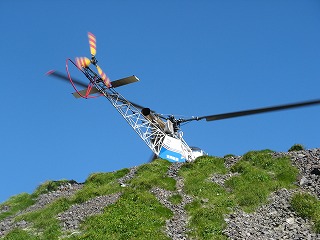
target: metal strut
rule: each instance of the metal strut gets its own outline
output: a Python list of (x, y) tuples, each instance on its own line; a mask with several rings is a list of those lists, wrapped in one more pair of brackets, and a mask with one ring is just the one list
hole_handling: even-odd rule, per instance
[(159, 127), (144, 117), (140, 110), (134, 106), (131, 102), (127, 100), (119, 93), (112, 88), (107, 88), (100, 79), (98, 75), (89, 68), (84, 68), (83, 72), (93, 85), (98, 89), (100, 93), (104, 95), (111, 103), (121, 115), (133, 129), (147, 145), (158, 157), (162, 144), (166, 135)]

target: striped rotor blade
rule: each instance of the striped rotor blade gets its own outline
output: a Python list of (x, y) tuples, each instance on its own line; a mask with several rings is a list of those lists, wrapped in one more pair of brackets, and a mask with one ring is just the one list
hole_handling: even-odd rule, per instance
[(89, 32), (88, 35), (90, 50), (91, 55), (94, 56), (96, 55), (96, 38), (93, 34)]
[(80, 57), (75, 59), (77, 67), (80, 68), (85, 68), (89, 66), (91, 62), (90, 59), (89, 59), (85, 57)]
[(97, 64), (96, 67), (100, 76), (104, 82), (107, 87), (109, 88), (111, 87), (111, 83), (109, 78), (107, 76)]

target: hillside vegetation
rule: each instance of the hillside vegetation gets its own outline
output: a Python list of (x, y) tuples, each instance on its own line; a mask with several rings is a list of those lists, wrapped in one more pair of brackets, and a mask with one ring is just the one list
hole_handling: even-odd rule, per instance
[(23, 193), (13, 197), (0, 205), (0, 239), (9, 239), (141, 239), (258, 239), (296, 237), (314, 239), (320, 238), (320, 227), (319, 176), (317, 172), (320, 156), (320, 151), (318, 149), (286, 153), (275, 153), (269, 150), (249, 152), (241, 157), (230, 155), (223, 158), (204, 156), (191, 163), (171, 163), (161, 159), (136, 167), (109, 173), (92, 173), (85, 182), (80, 184), (73, 181), (48, 181), (40, 186), (31, 194)]

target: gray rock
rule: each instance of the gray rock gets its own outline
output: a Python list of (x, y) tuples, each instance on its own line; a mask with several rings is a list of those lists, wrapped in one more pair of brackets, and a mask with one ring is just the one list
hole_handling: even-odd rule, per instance
[(117, 194), (112, 194), (104, 196), (99, 196), (95, 198), (89, 200), (81, 204), (78, 204), (74, 205), (66, 211), (62, 213), (58, 214), (57, 218), (61, 221), (61, 226), (62, 226), (64, 230), (72, 231), (78, 229), (81, 222), (86, 218), (90, 216), (95, 215), (102, 213), (103, 209), (107, 206), (114, 203), (118, 200), (121, 195), (121, 193), (115, 193)]

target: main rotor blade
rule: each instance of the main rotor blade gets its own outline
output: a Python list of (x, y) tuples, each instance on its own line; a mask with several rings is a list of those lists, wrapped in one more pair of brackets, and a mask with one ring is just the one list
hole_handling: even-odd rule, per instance
[[(46, 73), (48, 76), (52, 76), (65, 81), (70, 82), (70, 81), (67, 75), (56, 71), (55, 70), (51, 70)], [(87, 88), (88, 86), (88, 84), (86, 84), (83, 82), (79, 80), (72, 78), (73, 83), (74, 83), (80, 86)]]
[[(65, 81), (70, 82), (70, 81), (67, 75), (60, 72), (53, 70), (51, 70), (47, 72), (46, 75), (55, 77), (61, 80)], [(138, 78), (134, 76), (126, 78), (118, 80), (110, 83), (115, 83), (116, 87), (117, 87), (133, 82), (138, 81)], [(89, 87), (88, 86), (88, 84), (86, 84), (79, 80), (72, 78), (72, 81), (76, 84), (85, 88)], [(133, 106), (139, 109), (141, 109), (145, 108), (145, 107), (130, 101), (129, 101)], [(119, 102), (120, 101), (126, 104), (127, 100), (123, 99), (124, 98), (119, 98)], [(95, 88), (93, 88), (92, 91), (93, 93), (97, 93), (99, 91)], [(152, 110), (150, 110), (153, 112), (156, 112)], [(85, 90), (82, 91), (86, 91), (86, 88)]]
[(262, 108), (233, 112), (226, 113), (222, 114), (211, 115), (207, 116), (199, 117), (193, 120), (200, 120), (205, 118), (208, 121), (212, 121), (224, 119), (250, 115), (262, 113), (277, 111), (289, 109), (294, 108), (304, 107), (314, 105), (320, 104), (320, 99), (316, 99), (318, 100), (313, 100), (295, 103), (289, 104), (279, 105)]
[(134, 75), (132, 76), (116, 80), (111, 82), (112, 87), (115, 88), (125, 85), (139, 81), (139, 79)]

